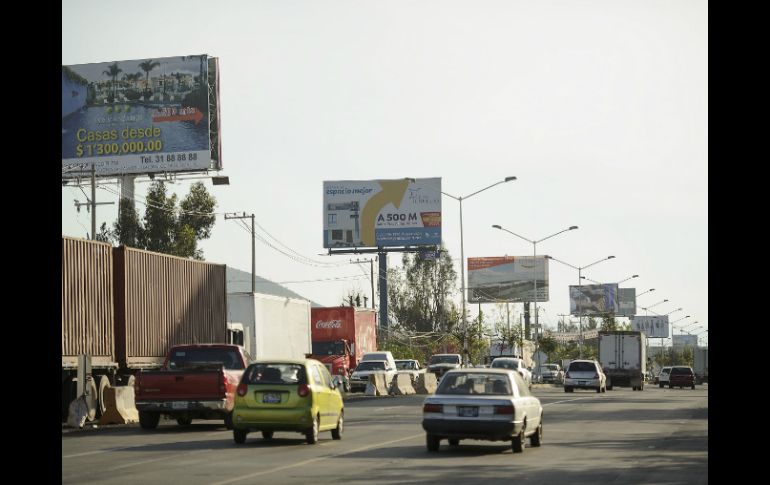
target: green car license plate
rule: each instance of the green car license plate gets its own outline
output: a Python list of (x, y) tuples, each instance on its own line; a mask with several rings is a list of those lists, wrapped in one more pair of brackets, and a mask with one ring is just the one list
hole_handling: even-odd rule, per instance
[(271, 404), (275, 403), (279, 403), (281, 402), (281, 398), (279, 394), (273, 393), (265, 393), (263, 396), (263, 403)]

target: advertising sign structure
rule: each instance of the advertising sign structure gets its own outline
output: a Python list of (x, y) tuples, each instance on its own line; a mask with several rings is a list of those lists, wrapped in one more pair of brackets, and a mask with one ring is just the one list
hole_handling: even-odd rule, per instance
[(638, 315), (632, 317), (630, 322), (632, 331), (640, 331), (645, 333), (647, 337), (654, 338), (667, 338), (669, 335), (669, 321), (668, 316), (661, 315), (659, 316), (642, 316)]
[(217, 59), (198, 55), (62, 66), (62, 179), (90, 175), (92, 164), (97, 175), (102, 177), (163, 172), (187, 172), (222, 169), (219, 144), (218, 77)]
[(618, 303), (617, 305), (618, 309), (616, 313), (617, 316), (631, 317), (636, 314), (635, 288), (618, 288)]
[(570, 312), (572, 315), (597, 316), (617, 313), (617, 300), (618, 286), (616, 282), (611, 284), (605, 284), (574, 286), (569, 286), (570, 298)]
[(698, 338), (697, 339), (697, 335), (682, 334), (684, 335), (672, 335), (673, 346), (683, 346), (696, 347)]
[(375, 180), (367, 181), (323, 181), (323, 240), (324, 248), (382, 247), (439, 245), (441, 241), (441, 178)]
[(486, 303), (495, 302), (534, 302), (535, 280), (537, 288), (537, 302), (549, 301), (548, 271), (548, 259), (544, 256), (504, 256), (494, 257), (468, 258), (468, 267), (469, 301)]

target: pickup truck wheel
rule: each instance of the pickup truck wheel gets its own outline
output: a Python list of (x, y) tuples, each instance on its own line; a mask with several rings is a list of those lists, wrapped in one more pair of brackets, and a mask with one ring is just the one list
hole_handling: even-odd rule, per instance
[(225, 427), (229, 430), (233, 429), (232, 416), (232, 412), (230, 412), (225, 415), (224, 422)]
[(344, 414), (341, 410), (338, 420), (337, 425), (337, 427), (331, 431), (332, 437), (335, 440), (340, 440), (342, 436), (344, 424)]
[(188, 426), (192, 423), (192, 418), (186, 417), (177, 417), (176, 420), (177, 424), (181, 426)]
[(664, 384), (663, 383), (659, 383), (659, 387), (662, 388), (664, 388)]
[(319, 420), (317, 416), (313, 418), (312, 427), (306, 431), (306, 442), (311, 445), (316, 444), (318, 440), (319, 426)]
[(449, 446), (458, 446), (460, 440), (456, 438), (452, 438), (448, 439)]
[(234, 429), (233, 430), (233, 438), (235, 443), (238, 444), (243, 444), (245, 441), (248, 433), (246, 430)]
[(153, 429), (157, 428), (160, 418), (160, 414), (151, 412), (143, 411), (139, 411), (139, 421), (141, 429)]
[(268, 440), (272, 439), (274, 434), (274, 432), (272, 431), (262, 431), (262, 435), (263, 439)]
[(694, 383), (691, 387), (691, 389), (693, 389), (694, 391), (695, 387), (695, 385)]

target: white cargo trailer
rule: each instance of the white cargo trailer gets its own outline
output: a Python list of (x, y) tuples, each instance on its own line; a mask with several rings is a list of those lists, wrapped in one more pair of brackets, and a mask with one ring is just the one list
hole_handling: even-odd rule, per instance
[(301, 359), (312, 352), (310, 317), (311, 303), (307, 300), (249, 292), (245, 293), (227, 293), (227, 320), (235, 331), (238, 323), (243, 324), (243, 346), (253, 359)]
[(599, 361), (607, 378), (606, 385), (607, 390), (611, 390), (615, 386), (628, 386), (635, 390), (644, 390), (644, 376), (646, 372), (646, 336), (640, 331), (599, 331), (598, 349)]
[(700, 347), (696, 347), (694, 350), (694, 363), (693, 368), (695, 376), (695, 380), (696, 384), (701, 384), (708, 381), (708, 348)]

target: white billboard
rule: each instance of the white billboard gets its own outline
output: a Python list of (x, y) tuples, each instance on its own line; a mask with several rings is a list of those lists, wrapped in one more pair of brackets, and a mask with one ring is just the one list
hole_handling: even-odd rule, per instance
[(468, 269), (469, 301), (486, 303), (495, 302), (534, 302), (535, 286), (537, 286), (537, 301), (544, 302), (549, 300), (548, 273), (548, 260), (543, 256), (505, 256), (495, 257), (468, 258)]
[(681, 334), (683, 335), (672, 335), (673, 346), (682, 346), (697, 347), (697, 339), (698, 341), (697, 335)]
[(669, 321), (668, 316), (642, 316), (638, 315), (631, 318), (631, 330), (644, 332), (648, 338), (667, 338), (669, 335)]
[(324, 248), (382, 247), (434, 245), (441, 244), (441, 178), (423, 179), (372, 180), (368, 181), (323, 181), (323, 238)]
[(570, 314), (577, 316), (581, 315), (594, 316), (598, 316), (617, 313), (617, 300), (618, 286), (615, 282), (611, 284), (583, 285), (579, 286), (569, 286), (570, 298)]

